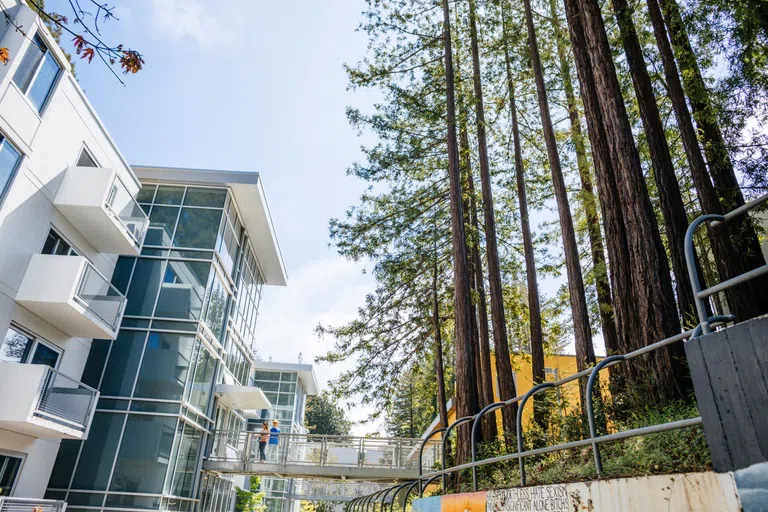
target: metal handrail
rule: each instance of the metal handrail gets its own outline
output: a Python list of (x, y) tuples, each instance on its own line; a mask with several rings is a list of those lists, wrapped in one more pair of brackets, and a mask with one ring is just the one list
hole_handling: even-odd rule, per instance
[(745, 273), (704, 289), (701, 282), (695, 262), (696, 254), (693, 239), (696, 229), (702, 224), (710, 221), (714, 224), (728, 222), (739, 216), (747, 213), (764, 203), (768, 202), (768, 194), (764, 194), (756, 199), (723, 215), (711, 214), (706, 214), (699, 217), (690, 224), (686, 232), (684, 246), (687, 267), (702, 333), (707, 334), (711, 332), (705, 299), (714, 294), (768, 273), (768, 264), (764, 265)]
[(100, 393), (95, 389), (71, 378), (46, 365), (43, 380), (43, 386), (34, 410), (34, 415), (83, 432), (88, 431)]
[[(137, 248), (141, 248), (150, 224), (149, 218), (136, 200), (129, 192), (118, 173), (115, 173), (113, 182), (110, 187), (110, 191), (104, 203), (105, 207), (110, 214), (122, 224), (126, 231), (133, 240)], [(113, 204), (121, 192), (124, 196), (123, 199), (128, 199), (127, 204), (119, 213)], [(112, 189), (117, 187), (118, 182), (119, 186), (113, 195)]]
[(84, 259), (85, 263), (73, 298), (90, 312), (101, 320), (114, 331), (118, 329), (127, 301), (126, 297), (103, 276), (88, 260)]

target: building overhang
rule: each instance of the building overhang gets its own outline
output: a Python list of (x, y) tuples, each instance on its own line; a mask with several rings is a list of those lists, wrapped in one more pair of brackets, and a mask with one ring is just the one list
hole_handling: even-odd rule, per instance
[(287, 274), (269, 209), (260, 174), (254, 171), (241, 171), (213, 170), (148, 166), (132, 166), (133, 170), (142, 182), (161, 182), (215, 186), (226, 186), (232, 191), (241, 217), (241, 221), (247, 232), (264, 276), (265, 283), (269, 285), (283, 286), (287, 285)]
[(260, 388), (249, 386), (244, 386), (225, 384), (217, 384), (215, 392), (222, 404), (233, 409), (242, 410), (253, 410), (268, 409), (272, 407), (271, 403), (266, 397)]

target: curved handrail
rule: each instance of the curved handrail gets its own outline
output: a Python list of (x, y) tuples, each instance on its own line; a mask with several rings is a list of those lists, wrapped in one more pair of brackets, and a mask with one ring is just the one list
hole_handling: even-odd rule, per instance
[[(419, 497), (422, 498), (424, 489), (429, 486), (429, 484), (441, 477), (444, 475), (442, 474), (438, 474), (431, 476), (424, 482), (420, 486)], [(443, 486), (442, 490), (444, 493), (445, 489)], [(419, 479), (420, 481), (423, 479)]]
[[(446, 443), (453, 429), (458, 426), (474, 419), (476, 415), (466, 416), (458, 419), (448, 426), (443, 437), (441, 441), (441, 469), (445, 471), (446, 459)], [(442, 479), (442, 485), (443, 489), (446, 489), (447, 485), (445, 474)]]
[[(520, 400), (520, 395), (504, 401), (495, 402), (484, 407), (476, 416), (472, 426), (471, 437), (471, 461), (474, 463), (477, 459), (477, 436), (478, 426), (480, 425), (482, 416), (488, 413), (513, 404)], [(472, 466), (473, 491), (477, 491), (477, 470), (476, 466)]]
[[(535, 394), (543, 390), (555, 387), (555, 384), (551, 382), (545, 382), (535, 386), (526, 393), (520, 402), (517, 413), (516, 424), (518, 453), (523, 453), (523, 442), (522, 421), (523, 409), (528, 399)], [(524, 462), (522, 457), (518, 457), (521, 482), (521, 486), (525, 486), (525, 475)]]

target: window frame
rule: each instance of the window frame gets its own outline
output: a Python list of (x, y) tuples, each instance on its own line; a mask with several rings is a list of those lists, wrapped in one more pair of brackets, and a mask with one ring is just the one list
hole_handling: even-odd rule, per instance
[(24, 159), (25, 155), (21, 149), (12, 141), (9, 138), (4, 132), (0, 131), (0, 151), (5, 143), (9, 144), (13, 150), (17, 152), (19, 156), (10, 174), (7, 182), (4, 187), (0, 189), (0, 208), (2, 208), (7, 197), (8, 193), (15, 182), (16, 177), (18, 176), (18, 172)]
[(25, 336), (31, 340), (31, 348), (27, 351), (27, 355), (25, 359), (18, 362), (17, 364), (32, 364), (31, 361), (33, 358), (38, 346), (41, 345), (57, 353), (56, 365), (52, 367), (54, 370), (58, 370), (65, 350), (43, 338), (26, 328), (13, 321), (9, 325), (8, 330), (12, 329)]
[(93, 152), (88, 149), (87, 144), (83, 143), (75, 161), (75, 166), (77, 166), (84, 153), (86, 154), (95, 165), (92, 167), (97, 168), (101, 166), (98, 161), (94, 156)]
[[(14, 72), (14, 76), (11, 76), (11, 82), (22, 95), (35, 113), (41, 119), (56, 89), (57, 89), (65, 68), (54, 53), (40, 29), (38, 29), (34, 34), (27, 34), (31, 44), (44, 47), (45, 50), (42, 57), (36, 67), (27, 85), (24, 89), (18, 85), (14, 79), (17, 68)], [(45, 98), (39, 108), (35, 106), (29, 96), (29, 92), (33, 87), (46, 60), (46, 54), (49, 54), (58, 67), (57, 74), (52, 82)], [(35, 41), (39, 39), (40, 45)]]
[(66, 237), (52, 224), (51, 224), (49, 229), (43, 242), (40, 249), (39, 254), (44, 254), (57, 255), (55, 252), (51, 253), (44, 253), (43, 251), (49, 236), (50, 236), (51, 232), (55, 233), (59, 238), (60, 240), (56, 242), (56, 246), (57, 248), (61, 240), (62, 241), (68, 244), (70, 248), (69, 253), (63, 256), (78, 256), (85, 257), (82, 251), (81, 251)]
[(7, 493), (5, 487), (3, 490), (3, 495), (11, 497), (14, 496), (15, 489), (17, 485), (24, 468), (27, 456), (26, 453), (17, 452), (10, 450), (0, 449), (0, 456), (4, 456), (6, 457), (20, 459), (21, 463), (18, 471)]

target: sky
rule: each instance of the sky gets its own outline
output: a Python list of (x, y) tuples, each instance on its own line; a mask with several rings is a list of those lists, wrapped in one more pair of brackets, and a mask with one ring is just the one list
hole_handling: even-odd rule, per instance
[[(355, 318), (356, 309), (373, 286), (372, 278), (362, 274), (363, 266), (344, 261), (328, 245), (328, 219), (342, 216), (363, 191), (364, 184), (345, 171), (360, 155), (361, 140), (346, 121), (346, 106), (370, 107), (375, 97), (370, 93), (348, 92), (344, 63), (355, 63), (365, 54), (366, 38), (355, 30), (365, 3), (361, 0), (283, 0), (276, 2), (244, 0), (113, 0), (119, 21), (110, 21), (101, 29), (106, 41), (141, 51), (147, 64), (142, 72), (125, 78), (123, 87), (102, 63), (77, 62), (76, 71), (82, 87), (130, 164), (260, 171), (289, 277), (287, 288), (265, 287), (260, 312), (257, 345), (263, 358), (286, 362), (311, 362), (332, 347), (332, 340), (318, 340), (313, 331), (319, 322), (339, 324)], [(315, 366), (321, 386), (340, 372), (341, 367)], [(371, 411), (356, 406), (348, 415), (360, 421)], [(67, 15), (67, 7), (48, 0), (48, 7)], [(358, 434), (375, 430), (375, 425), (355, 426)]]

